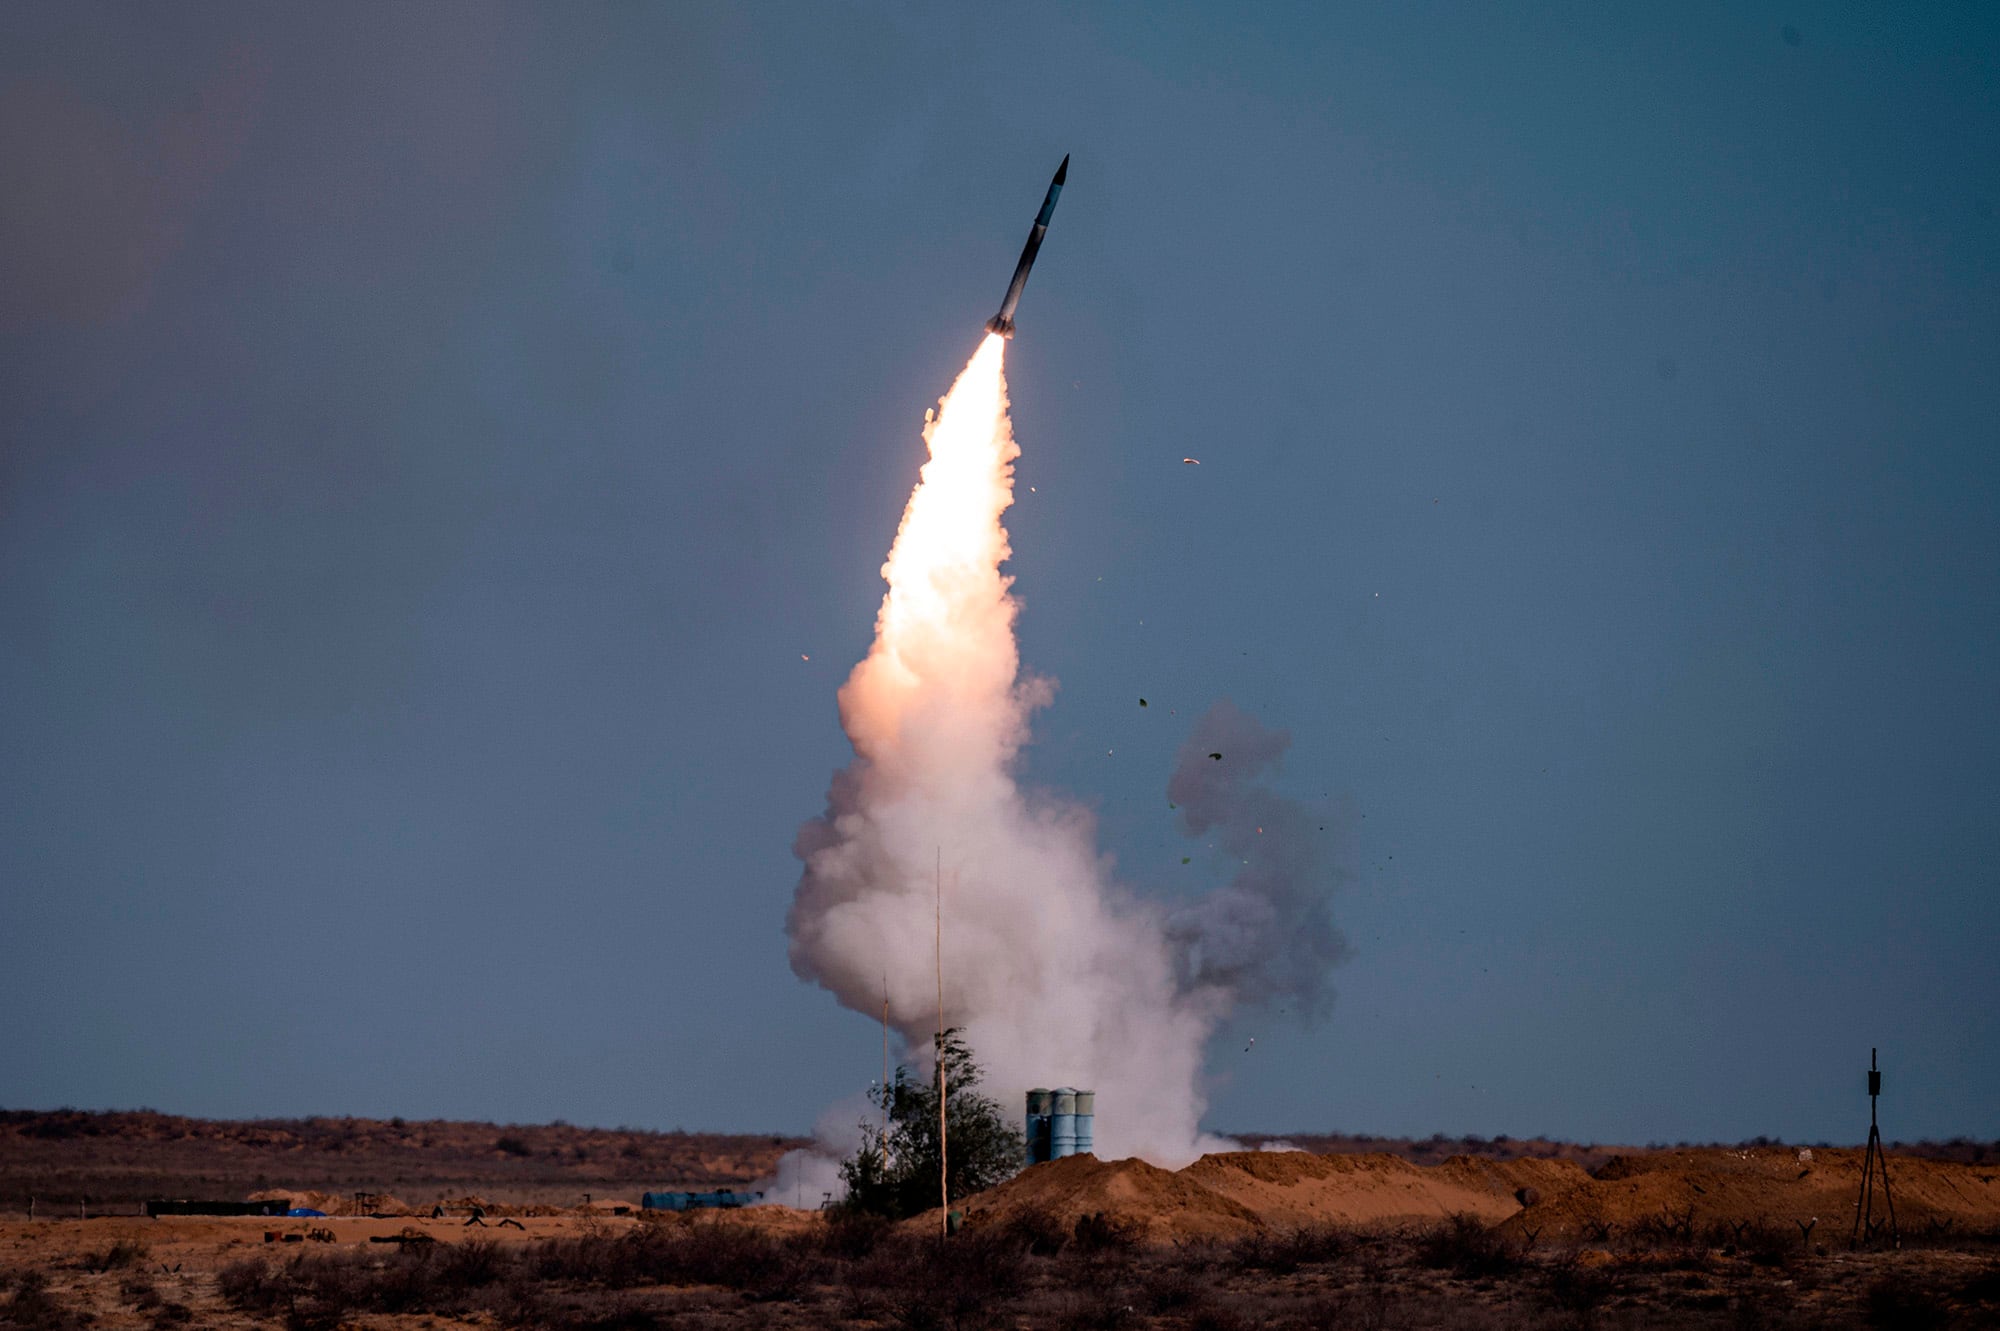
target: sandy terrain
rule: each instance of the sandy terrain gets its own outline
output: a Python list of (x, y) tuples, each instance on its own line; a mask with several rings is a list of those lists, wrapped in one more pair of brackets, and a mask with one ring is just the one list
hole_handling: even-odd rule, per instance
[[(1555, 1239), (1585, 1238), (1606, 1228), (1818, 1223), (1846, 1237), (1859, 1188), (1861, 1152), (1825, 1149), (1804, 1160), (1791, 1148), (1710, 1149), (1619, 1157), (1592, 1176), (1570, 1161), (1458, 1157), (1432, 1167), (1389, 1156), (1324, 1156), (1295, 1152), (1210, 1154), (1176, 1174), (1134, 1161), (1102, 1162), (1083, 1156), (1038, 1167), (965, 1204), (969, 1223), (1001, 1223), (1025, 1211), (1046, 1210), (1068, 1219), (1099, 1212), (1133, 1224), (1153, 1240), (1213, 1239), (1313, 1225), (1405, 1226), (1462, 1214)], [(1898, 1157), (1891, 1160), (1892, 1184), (1899, 1222), (1911, 1233), (2000, 1229), (2000, 1168)]]
[[(914, 1219), (871, 1255), (820, 1214), (777, 1206), (652, 1218), (614, 1214), (621, 1197), (563, 1210), (535, 1203), (489, 1203), (476, 1224), (463, 1215), (273, 1219), (196, 1217), (0, 1220), (0, 1326), (130, 1328), (546, 1326), (564, 1327), (897, 1325), (1235, 1327), (1363, 1323), (1505, 1327), (1623, 1307), (1619, 1325), (1983, 1325), (2000, 1310), (2000, 1185), (1987, 1167), (1899, 1158), (1890, 1163), (1909, 1251), (1848, 1253), (1843, 1245), (1859, 1171), (1855, 1152), (1768, 1150), (1663, 1152), (1609, 1162), (1594, 1178), (1571, 1161), (1454, 1159), (1426, 1168), (1395, 1157), (1242, 1152), (1207, 1156), (1181, 1172), (1083, 1156), (1036, 1167), (966, 1202), (967, 1233), (940, 1251), (931, 1239), (937, 1216)], [(240, 1293), (246, 1272), (265, 1272), (294, 1292), (257, 1305)], [(449, 1283), (454, 1251), (494, 1271), (475, 1287)], [(945, 1306), (959, 1278), (996, 1281), (970, 1305)], [(1056, 1251), (1028, 1257), (1025, 1235), (1055, 1236)], [(1011, 1258), (978, 1257), (993, 1245), (1015, 1245)], [(1792, 1234), (1815, 1215), (1824, 1228)]]
[[(1496, 1327), (1591, 1322), (1602, 1307), (1618, 1326), (2000, 1325), (2000, 1166), (1894, 1155), (1889, 1162), (1905, 1251), (1847, 1251), (1861, 1157), (1855, 1150), (1768, 1147), (1662, 1150), (1603, 1157), (1590, 1171), (1574, 1156), (1456, 1156), (1428, 1166), (1392, 1153), (1237, 1152), (1209, 1155), (1180, 1171), (1082, 1156), (1039, 1166), (962, 1203), (968, 1226), (950, 1253), (934, 1246), (935, 1212), (872, 1240), (785, 1206), (647, 1218), (632, 1213), (642, 1186), (743, 1185), (774, 1159), (784, 1139), (642, 1134), (633, 1153), (617, 1133), (341, 1120), (272, 1125), (208, 1125), (156, 1116), (27, 1132), (16, 1114), (0, 1125), (0, 1191), (22, 1196), (60, 1176), (175, 1196), (270, 1197), (331, 1212), (326, 1218), (96, 1217), (44, 1202), (38, 1218), (0, 1216), (0, 1326), (393, 1328), (899, 1325), (1233, 1327), (1360, 1323)], [(288, 1290), (276, 1303), (242, 1294), (245, 1273), (265, 1272)], [(988, 1280), (978, 1305), (940, 1305), (957, 1281)], [(486, 1271), (474, 1281), (454, 1253)]]
[(144, 1198), (245, 1199), (254, 1193), (280, 1189), (312, 1193), (332, 1204), (351, 1204), (356, 1193), (383, 1195), (426, 1214), (437, 1201), (476, 1195), (516, 1204), (575, 1205), (586, 1195), (632, 1197), (647, 1189), (740, 1187), (771, 1173), (783, 1152), (807, 1143), (781, 1135), (729, 1135), (427, 1120), (337, 1118), (255, 1121), (200, 1120), (145, 1111), (111, 1113), (0, 1111), (0, 1214), (27, 1214), (31, 1196), (40, 1212), (74, 1214), (81, 1199), (94, 1211), (134, 1212)]

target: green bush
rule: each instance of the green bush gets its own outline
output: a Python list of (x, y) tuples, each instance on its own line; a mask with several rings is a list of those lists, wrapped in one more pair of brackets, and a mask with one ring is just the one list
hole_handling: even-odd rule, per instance
[[(940, 1205), (940, 1153), (953, 1200), (990, 1188), (1020, 1170), (1024, 1145), (1023, 1136), (996, 1102), (976, 1091), (982, 1075), (957, 1027), (938, 1036), (934, 1072), (928, 1082), (918, 1082), (906, 1068), (898, 1068), (893, 1082), (880, 1093), (888, 1120), (886, 1139), (881, 1123), (863, 1123), (863, 1145), (840, 1166), (848, 1191), (841, 1207), (900, 1220)], [(940, 1145), (938, 1070), (944, 1073), (945, 1140)]]

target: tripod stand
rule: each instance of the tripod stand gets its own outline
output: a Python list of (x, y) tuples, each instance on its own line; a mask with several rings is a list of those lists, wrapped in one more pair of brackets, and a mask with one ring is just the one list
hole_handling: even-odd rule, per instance
[(1876, 1065), (1876, 1050), (1871, 1047), (1871, 1065), (1867, 1075), (1871, 1112), (1871, 1123), (1864, 1160), (1863, 1175), (1855, 1223), (1850, 1238), (1851, 1248), (1863, 1241), (1872, 1242), (1882, 1222), (1872, 1219), (1873, 1185), (1875, 1174), (1880, 1173), (1881, 1190), (1887, 1209), (1887, 1223), (1892, 1246), (1900, 1247), (1900, 1238), (1895, 1215), (1886, 1162), (1877, 1123), (1876, 1107), (1881, 1088), (1881, 1074)]

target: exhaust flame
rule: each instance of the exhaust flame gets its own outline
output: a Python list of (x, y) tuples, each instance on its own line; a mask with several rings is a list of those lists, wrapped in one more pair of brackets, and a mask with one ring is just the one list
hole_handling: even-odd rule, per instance
[[(1280, 958), (1291, 950), (1279, 931), (1307, 924), (1326, 961), (1338, 955), (1317, 854), (1256, 837), (1257, 875), (1238, 874), (1225, 909), (1168, 916), (1113, 885), (1086, 811), (1019, 788), (1013, 774), (1032, 712), (1053, 698), (1052, 682), (1020, 675), (1004, 513), (1011, 504), (1016, 446), (1008, 417), (1002, 337), (987, 336), (923, 432), (929, 452), (882, 573), (888, 585), (871, 650), (839, 692), (840, 715), (857, 760), (833, 779), (827, 813), (802, 827), (794, 849), (805, 866), (788, 919), (791, 966), (857, 1012), (878, 1015), (886, 982), (891, 1022), (921, 1060), (938, 1021), (933, 964), (933, 877), (940, 848), (945, 862), (943, 958), (947, 1023), (964, 1026), (996, 1099), (1012, 1108), (1029, 1085), (1083, 1085), (1099, 1091), (1098, 1152), (1177, 1165), (1222, 1142), (1199, 1133), (1202, 1045), (1238, 995), (1315, 997), (1296, 964), (1272, 980), (1257, 960), (1261, 948)], [(1232, 710), (1201, 736), (1232, 735), (1260, 760), (1238, 773), (1204, 773), (1182, 793), (1216, 806), (1185, 813), (1190, 833), (1235, 823), (1249, 809), (1262, 821), (1289, 826), (1282, 796), (1239, 784), (1283, 749), (1285, 740)], [(1227, 941), (1210, 937), (1211, 924), (1227, 926)]]

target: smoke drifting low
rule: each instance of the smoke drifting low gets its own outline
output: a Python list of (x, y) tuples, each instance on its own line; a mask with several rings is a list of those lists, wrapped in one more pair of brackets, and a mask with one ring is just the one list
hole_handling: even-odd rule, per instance
[(1237, 1004), (1287, 1000), (1308, 1015), (1329, 1003), (1326, 970), (1345, 950), (1327, 907), (1335, 879), (1320, 851), (1322, 822), (1256, 781), (1275, 766), (1288, 741), (1224, 702), (1196, 726), (1169, 786), (1188, 835), (1216, 839), (1241, 866), (1229, 885), (1174, 913), (1133, 896), (1114, 881), (1088, 813), (1058, 796), (1022, 789), (1014, 776), (1032, 712), (1053, 696), (1050, 682), (1020, 675), (1003, 514), (1012, 501), (1012, 463), (1018, 455), (1007, 414), (1002, 339), (988, 336), (924, 432), (930, 453), (883, 571), (888, 586), (871, 651), (840, 692), (841, 719), (857, 756), (833, 781), (826, 813), (803, 826), (794, 849), (805, 866), (788, 920), (792, 968), (858, 1012), (878, 1015), (886, 993), (891, 1021), (911, 1051), (924, 1058), (939, 1017), (933, 964), (934, 893), (943, 856), (945, 1023), (965, 1027), (994, 1095), (1010, 1106), (1029, 1085), (1083, 1085), (1099, 1091), (1098, 1153), (1177, 1165), (1220, 1143), (1200, 1134), (1202, 1050), (1208, 1037)]

